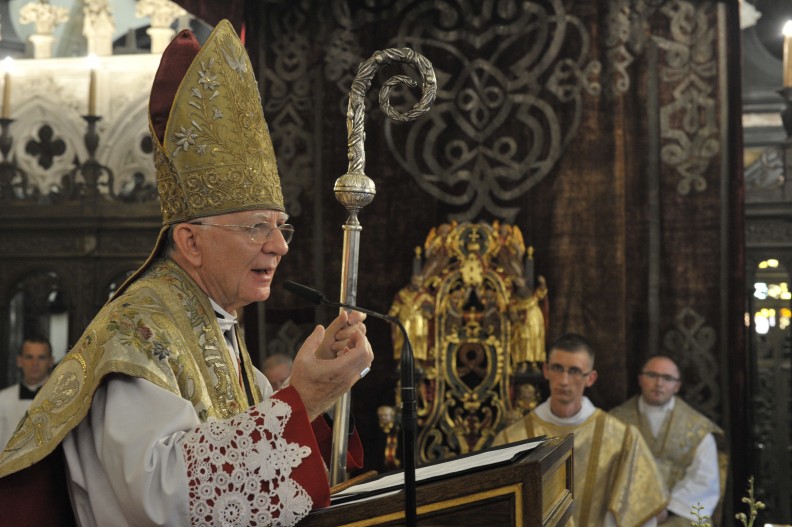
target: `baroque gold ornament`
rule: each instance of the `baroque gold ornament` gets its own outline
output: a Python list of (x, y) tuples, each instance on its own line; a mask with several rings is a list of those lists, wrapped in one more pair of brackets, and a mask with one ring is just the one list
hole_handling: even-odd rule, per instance
[[(422, 251), (417, 247), (411, 282), (398, 292), (388, 314), (400, 320), (412, 344), (419, 379), (416, 387), (418, 426), (417, 453), (422, 464), (477, 451), (489, 446), (499, 430), (532, 410), (542, 400), (538, 387), (538, 365), (545, 360), (547, 289), (543, 276), (534, 281), (532, 249), (526, 247), (520, 227), (495, 221), (491, 224), (453, 221), (430, 229)], [(400, 360), (403, 341), (400, 331), (393, 331), (394, 357)], [(392, 450), (386, 449), (386, 464), (394, 469)], [(396, 436), (397, 424), (386, 432), (389, 441)], [(397, 405), (401, 399), (397, 390)]]

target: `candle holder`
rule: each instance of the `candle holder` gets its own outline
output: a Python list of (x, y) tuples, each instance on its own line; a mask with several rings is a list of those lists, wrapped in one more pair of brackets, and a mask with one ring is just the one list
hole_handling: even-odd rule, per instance
[(27, 197), (28, 179), (26, 172), (19, 168), (9, 155), (13, 141), (13, 138), (10, 132), (10, 124), (15, 120), (4, 117), (0, 119), (0, 153), (2, 153), (2, 160), (0, 160), (0, 201), (7, 202), (16, 199), (24, 199)]
[[(101, 120), (101, 116), (91, 115), (83, 115), (83, 119), (87, 122), (87, 127), (84, 140), (89, 157), (80, 165), (68, 173), (68, 184), (72, 197), (82, 197), (89, 200), (95, 200), (101, 195), (100, 187), (107, 187), (107, 195), (111, 198), (115, 198), (113, 187), (114, 174), (110, 168), (99, 163), (95, 156), (99, 143), (99, 136), (97, 132), (97, 122)], [(82, 181), (77, 181), (79, 176)]]
[(782, 110), (781, 115), (782, 121), (788, 138), (792, 139), (792, 87), (785, 87), (777, 91), (785, 101), (785, 108)]

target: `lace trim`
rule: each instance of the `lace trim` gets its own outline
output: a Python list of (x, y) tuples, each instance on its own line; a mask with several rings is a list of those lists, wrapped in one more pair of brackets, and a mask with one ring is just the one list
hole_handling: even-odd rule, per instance
[(290, 477), (292, 470), (312, 453), (309, 447), (287, 442), (283, 436), (285, 427), (291, 416), (291, 406), (277, 399), (270, 398), (229, 420), (208, 422), (186, 434), (181, 445), (186, 463), (189, 489), (191, 524), (211, 526), (292, 526), (309, 513), (314, 503), (304, 488)]

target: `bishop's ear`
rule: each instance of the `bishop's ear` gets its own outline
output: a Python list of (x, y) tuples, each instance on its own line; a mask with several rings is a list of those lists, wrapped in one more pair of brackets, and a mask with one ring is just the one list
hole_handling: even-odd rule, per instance
[(175, 224), (172, 231), (173, 247), (173, 253), (172, 257), (176, 260), (182, 259), (194, 266), (200, 265), (201, 261), (200, 239), (202, 226), (186, 223)]

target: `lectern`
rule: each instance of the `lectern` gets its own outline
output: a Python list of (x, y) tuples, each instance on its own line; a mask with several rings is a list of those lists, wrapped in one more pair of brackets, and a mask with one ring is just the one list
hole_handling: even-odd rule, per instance
[[(571, 516), (573, 473), (572, 455), (573, 447), (573, 435), (549, 439), (518, 461), (507, 465), (487, 468), (457, 475), (437, 481), (419, 483), (417, 490), (418, 527), (479, 527), (483, 525), (525, 527), (553, 526), (564, 525)], [(313, 512), (300, 523), (298, 527), (360, 527), (381, 526), (394, 527), (404, 525), (404, 494), (400, 491), (364, 501), (335, 506)]]

